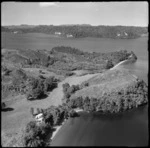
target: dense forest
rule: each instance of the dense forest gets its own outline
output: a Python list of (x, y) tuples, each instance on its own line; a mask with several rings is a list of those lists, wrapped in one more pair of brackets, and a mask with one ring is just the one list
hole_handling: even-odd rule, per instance
[(1, 31), (9, 32), (13, 32), (17, 31), (19, 33), (38, 33), (55, 34), (56, 32), (60, 32), (61, 33), (60, 36), (65, 37), (68, 35), (72, 35), (72, 37), (77, 38), (89, 37), (104, 38), (137, 38), (144, 34), (147, 34), (148, 32), (148, 28), (146, 27), (142, 27), (124, 26), (99, 26), (81, 25), (62, 25), (58, 26), (48, 25), (41, 25), (35, 26), (25, 25), (25, 27), (21, 26), (3, 26), (1, 27)]
[(71, 95), (73, 94), (77, 91), (86, 87), (90, 84), (86, 83), (81, 85), (73, 85), (71, 86), (67, 83), (63, 85), (63, 89), (64, 95), (63, 102), (67, 104), (70, 108), (80, 108), (86, 111), (99, 111), (105, 113), (115, 113), (125, 111), (129, 109), (134, 108), (147, 103), (148, 101), (148, 91), (147, 93), (148, 88), (146, 84), (143, 80), (138, 80), (138, 81), (130, 85), (123, 89), (121, 89), (117, 91), (113, 91), (109, 93), (104, 93), (102, 97), (97, 98), (86, 96), (85, 97), (79, 96), (75, 96)]

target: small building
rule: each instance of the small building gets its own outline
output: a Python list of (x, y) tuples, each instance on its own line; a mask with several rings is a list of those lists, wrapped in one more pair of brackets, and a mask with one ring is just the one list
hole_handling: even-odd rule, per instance
[(40, 113), (35, 116), (35, 120), (40, 123), (42, 123), (44, 119), (43, 115), (44, 114)]
[(55, 35), (61, 35), (61, 32), (55, 32)]
[(17, 31), (12, 32), (15, 34), (16, 34), (19, 32)]
[(119, 33), (117, 33), (117, 37), (120, 37), (122, 35)]
[(65, 35), (68, 37), (66, 38), (73, 37), (73, 35), (69, 34)]

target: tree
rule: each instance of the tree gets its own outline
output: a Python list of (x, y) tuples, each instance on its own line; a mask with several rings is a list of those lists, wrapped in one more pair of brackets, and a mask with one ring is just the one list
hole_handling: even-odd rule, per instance
[(29, 100), (40, 99), (44, 94), (44, 90), (43, 92), (42, 88), (38, 87), (39, 88), (33, 89), (28, 91), (26, 95), (27, 95), (27, 99)]
[(113, 67), (114, 66), (112, 62), (113, 61), (108, 60), (106, 64), (106, 69), (109, 69)]
[(55, 124), (54, 123), (53, 119), (53, 115), (49, 112), (48, 112), (44, 115), (44, 119), (45, 123), (49, 123), (51, 125)]
[(76, 117), (78, 115), (73, 109), (69, 111), (69, 117)]
[(71, 98), (69, 102), (68, 101), (68, 105), (72, 108), (76, 108), (76, 99), (75, 98)]
[(90, 105), (88, 104), (90, 104), (90, 100), (88, 96), (86, 96), (84, 100), (84, 104)]
[(53, 77), (48, 77), (50, 78), (46, 78), (44, 82), (44, 88), (45, 92), (50, 91), (51, 91), (57, 86), (56, 81), (57, 80)]
[(24, 146), (27, 147), (41, 147), (45, 145), (44, 141), (43, 140), (38, 138), (38, 137), (33, 134), (35, 133), (30, 133), (29, 135), (29, 133), (25, 135), (24, 140)]
[(78, 97), (76, 99), (76, 106), (80, 108), (84, 107), (83, 106), (83, 100), (82, 96)]
[(5, 109), (6, 105), (4, 102), (1, 102), (1, 106), (2, 110)]
[(70, 86), (69, 83), (66, 83), (62, 85), (63, 89), (63, 91), (65, 94)]
[(91, 111), (95, 111), (97, 106), (98, 106), (98, 100), (95, 98), (90, 98), (90, 109)]
[(26, 126), (24, 138), (24, 146), (29, 147), (40, 147), (45, 146), (45, 144), (44, 140), (49, 131), (51, 131), (51, 127), (50, 124), (44, 123), (43, 123), (39, 125), (36, 124), (36, 121), (30, 121)]

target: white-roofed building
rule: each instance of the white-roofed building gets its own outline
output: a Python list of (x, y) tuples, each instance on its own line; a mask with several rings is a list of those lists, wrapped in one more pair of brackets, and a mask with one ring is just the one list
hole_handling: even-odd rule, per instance
[(61, 32), (55, 32), (55, 35), (61, 35)]

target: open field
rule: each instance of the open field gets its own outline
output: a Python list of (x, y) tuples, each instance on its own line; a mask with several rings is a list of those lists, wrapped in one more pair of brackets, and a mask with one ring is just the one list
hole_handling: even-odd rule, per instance
[[(57, 106), (62, 103), (61, 100), (63, 96), (62, 85), (62, 84), (67, 83), (68, 83), (71, 85), (75, 84), (73, 85), (79, 84), (96, 75), (96, 74), (87, 75), (79, 77), (70, 77), (59, 83), (57, 88), (53, 90), (47, 98), (41, 100), (29, 101), (24, 97), (26, 96), (17, 96), (16, 101), (13, 102), (9, 107), (13, 109), (12, 111), (2, 112), (2, 129), (3, 135), (2, 140), (5, 141), (5, 138), (10, 138), (6, 136), (5, 135), (4, 137), (5, 133), (11, 133), (13, 137), (14, 136), (17, 137), (18, 135), (14, 133), (16, 133), (20, 134), (19, 132), (21, 129), (23, 127), (30, 121), (32, 120), (32, 117), (29, 111), (31, 107), (36, 108), (47, 108), (51, 105), (55, 105)], [(8, 141), (3, 145), (7, 146), (12, 141)]]
[(87, 83), (88, 81), (89, 86), (82, 89), (76, 92), (72, 97), (75, 96), (82, 96), (83, 98), (87, 96), (97, 98), (99, 98), (105, 94), (103, 93), (109, 93), (113, 91), (117, 91), (117, 92), (122, 89), (125, 88), (133, 83), (135, 83), (137, 80), (138, 79), (134, 76), (130, 74), (129, 74), (127, 70), (119, 69), (118, 68), (116, 69), (110, 70), (105, 72), (101, 74), (99, 74), (86, 81)]

